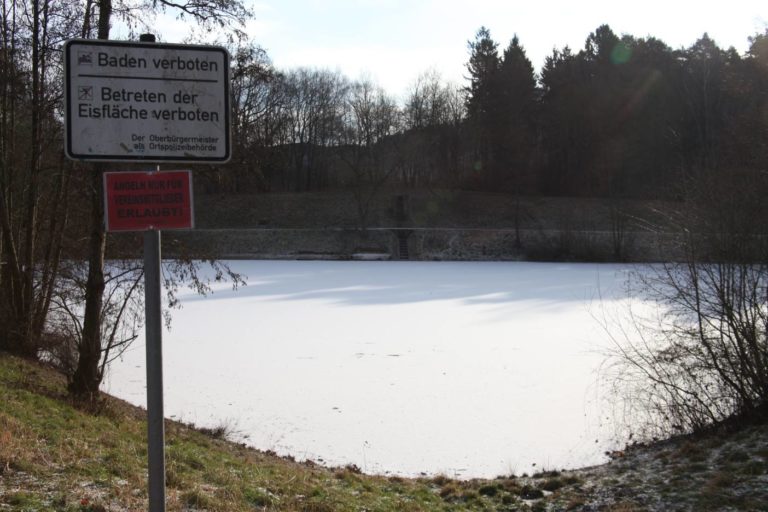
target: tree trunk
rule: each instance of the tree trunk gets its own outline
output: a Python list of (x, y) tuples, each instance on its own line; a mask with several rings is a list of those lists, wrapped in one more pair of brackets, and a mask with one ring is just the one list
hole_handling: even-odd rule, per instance
[[(86, 301), (83, 322), (82, 337), (78, 348), (79, 354), (78, 364), (69, 387), (70, 393), (80, 396), (92, 397), (97, 394), (103, 376), (100, 370), (101, 350), (101, 333), (103, 294), (105, 288), (104, 267), (104, 258), (106, 234), (103, 222), (104, 217), (103, 190), (102, 184), (104, 168), (103, 164), (95, 164), (93, 171), (90, 190), (92, 203), (91, 216), (91, 229), (89, 245), (89, 269), (86, 287)], [(108, 39), (109, 35), (112, 6), (111, 0), (99, 0), (98, 39)]]
[(32, 63), (32, 106), (30, 114), (31, 120), (31, 136), (32, 148), (29, 165), (29, 174), (25, 202), (25, 229), (21, 271), (22, 275), (19, 333), (22, 337), (22, 354), (32, 357), (37, 355), (40, 333), (33, 330), (33, 305), (35, 298), (35, 287), (34, 276), (36, 268), (35, 254), (38, 223), (38, 188), (42, 148), (41, 139), (41, 123), (43, 103), (41, 76), (44, 72), (44, 63), (41, 51), (41, 4), (36, 0), (33, 4)]
[(88, 396), (97, 393), (101, 382), (102, 376), (99, 370), (101, 354), (101, 318), (105, 285), (104, 272), (104, 258), (106, 235), (103, 224), (103, 215), (104, 209), (102, 193), (102, 184), (103, 164), (96, 164), (92, 172), (92, 180), (90, 190), (92, 196), (91, 223), (91, 230), (89, 244), (89, 269), (86, 287), (86, 299), (82, 335), (78, 349), (79, 353), (78, 365), (69, 388), (72, 394)]
[[(11, 157), (13, 135), (7, 132), (14, 127), (13, 112), (15, 101), (13, 94), (4, 88), (2, 126), (2, 162), (0, 170), (0, 222), (3, 239), (3, 286), (2, 309), (3, 339), (0, 343), (4, 348), (28, 357), (37, 357), (38, 353), (40, 333), (33, 328), (33, 316), (35, 296), (35, 242), (37, 237), (38, 187), (42, 148), (41, 137), (41, 120), (43, 116), (43, 77), (45, 73), (45, 39), (43, 17), (47, 16), (48, 3), (37, 0), (31, 4), (31, 71), (32, 79), (29, 109), (29, 164), (24, 173), (24, 193), (20, 195), (21, 203), (18, 207), (23, 221), (16, 222), (11, 212), (14, 207), (12, 180), (14, 173), (20, 171)], [(12, 57), (4, 62), (3, 78), (13, 87), (16, 64)], [(8, 43), (8, 11), (3, 10), (3, 42)], [(11, 111), (9, 123), (7, 108)]]

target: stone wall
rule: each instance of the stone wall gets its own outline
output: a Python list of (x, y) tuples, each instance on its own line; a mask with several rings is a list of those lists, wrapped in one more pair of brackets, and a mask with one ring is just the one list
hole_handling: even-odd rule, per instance
[[(202, 195), (196, 199), (197, 229), (193, 232), (167, 236), (177, 236), (194, 256), (203, 253), (225, 257), (248, 258), (323, 258), (334, 259), (373, 258), (430, 260), (635, 261), (657, 261), (675, 258), (671, 236), (654, 234), (665, 229), (668, 216), (665, 212), (675, 207), (659, 201), (624, 200), (617, 202), (601, 199), (574, 198), (517, 197), (508, 194), (437, 190), (387, 190), (375, 195), (368, 206), (367, 230), (358, 229), (361, 225), (354, 196), (350, 190), (245, 196), (224, 196)], [(623, 239), (617, 243), (613, 229), (621, 225)]]
[(523, 260), (546, 261), (627, 261), (640, 262), (659, 261), (674, 258), (672, 236), (646, 232), (623, 232), (623, 239), (619, 241), (612, 232), (602, 231), (520, 230), (476, 230), (424, 230), (414, 232), (414, 254), (425, 260)]
[(388, 256), (394, 252), (396, 239), (391, 232), (385, 230), (373, 231), (365, 231), (354, 229), (201, 229), (187, 232), (166, 233), (165, 236), (175, 238), (192, 254), (206, 253), (215, 255), (220, 258), (239, 259), (249, 258), (256, 259), (350, 259), (360, 254), (378, 254)]
[[(173, 247), (184, 247), (188, 254), (204, 254), (224, 258), (278, 259), (383, 259), (494, 261), (532, 260), (537, 261), (615, 261), (648, 262), (675, 259), (673, 235), (648, 232), (627, 232), (619, 245), (615, 240), (614, 233), (607, 231), (520, 230), (478, 229), (414, 229), (400, 230), (383, 228), (366, 230), (350, 229), (201, 229), (188, 232), (164, 233), (165, 254), (172, 256)], [(400, 238), (405, 239), (406, 252), (401, 249)]]

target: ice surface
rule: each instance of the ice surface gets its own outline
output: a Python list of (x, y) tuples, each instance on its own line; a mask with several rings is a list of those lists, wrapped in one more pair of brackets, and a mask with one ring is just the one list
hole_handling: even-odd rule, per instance
[[(256, 447), (332, 465), (355, 464), (366, 472), (404, 475), (443, 474), (467, 478), (576, 467), (604, 462), (604, 451), (617, 447), (610, 410), (604, 404), (604, 392), (598, 381), (608, 342), (595, 318), (596, 310), (627, 299), (621, 294), (629, 267), (618, 265), (491, 262), (406, 262), (232, 261), (233, 269), (248, 275), (248, 285), (233, 292), (228, 284), (217, 285), (213, 294), (204, 298), (185, 291), (182, 309), (173, 312), (172, 330), (164, 332), (165, 415), (202, 426), (231, 425), (244, 441)], [(112, 365), (103, 389), (136, 404), (146, 405), (143, 335), (121, 359)]]

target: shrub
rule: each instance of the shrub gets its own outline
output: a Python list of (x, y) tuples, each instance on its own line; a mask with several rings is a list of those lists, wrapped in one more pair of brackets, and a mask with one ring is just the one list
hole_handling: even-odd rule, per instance
[(642, 316), (633, 311), (616, 340), (619, 368), (615, 375), (617, 386), (631, 403), (629, 407), (646, 418), (629, 418), (632, 422), (642, 421), (658, 435), (699, 431), (730, 418), (764, 415), (768, 409), (768, 268), (768, 237), (763, 233), (768, 217), (768, 206), (764, 200), (768, 187), (768, 174), (761, 172), (734, 172), (700, 177), (690, 187), (682, 212), (668, 220), (678, 231), (677, 261), (653, 266), (634, 275), (631, 283), (640, 296), (659, 307), (655, 315)]

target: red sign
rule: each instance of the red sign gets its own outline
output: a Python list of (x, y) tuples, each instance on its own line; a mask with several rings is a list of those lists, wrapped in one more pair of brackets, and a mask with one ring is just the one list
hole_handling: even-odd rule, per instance
[(104, 174), (105, 202), (105, 213), (107, 231), (130, 231), (186, 229), (193, 228), (193, 211), (191, 171), (163, 171), (159, 172), (108, 172)]

